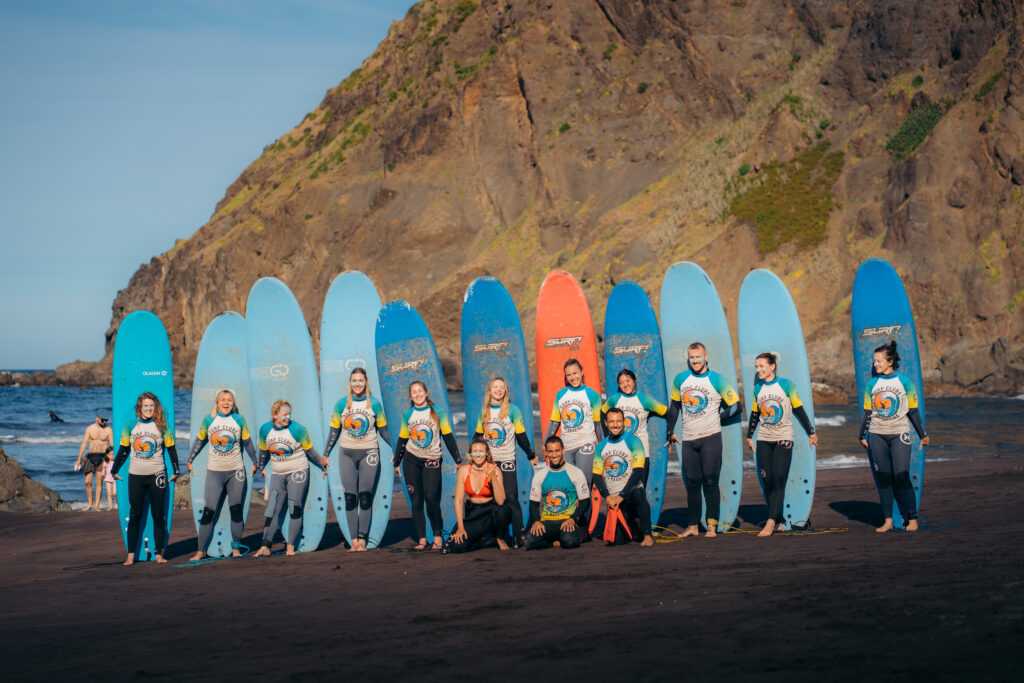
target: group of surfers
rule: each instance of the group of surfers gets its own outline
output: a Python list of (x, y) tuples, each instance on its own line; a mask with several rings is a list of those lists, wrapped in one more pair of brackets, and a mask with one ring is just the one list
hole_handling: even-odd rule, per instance
[[(520, 412), (503, 377), (490, 379), (464, 463), (445, 411), (434, 405), (424, 381), (413, 381), (408, 388), (410, 406), (403, 414), (394, 453), (394, 470), (404, 475), (418, 542), (412, 549), (459, 553), (479, 547), (489, 534), (500, 548), (574, 548), (591, 539), (592, 488), (600, 494), (608, 512), (604, 538), (609, 544), (637, 540), (644, 548), (654, 545), (647, 494), (650, 446), (647, 424), (650, 417), (667, 420), (667, 444), (679, 443), (689, 518), (681, 536), (716, 536), (720, 507), (719, 479), (722, 463), (722, 422), (738, 417), (742, 409), (736, 390), (722, 375), (710, 369), (706, 345), (695, 341), (687, 349), (688, 367), (674, 378), (668, 406), (640, 389), (632, 370), (619, 371), (617, 390), (605, 400), (585, 383), (581, 362), (571, 358), (563, 364), (565, 387), (557, 392), (543, 446), (543, 463), (530, 446)], [(348, 393), (335, 403), (323, 453), (318, 452), (304, 426), (292, 419), (292, 406), (284, 399), (273, 402), (270, 420), (261, 426), (254, 440), (229, 388), (217, 392), (213, 408), (196, 433), (186, 464), (190, 473), (201, 450), (210, 445), (195, 561), (205, 557), (217, 508), (226, 501), (235, 557), (241, 554), (245, 477), (243, 449), (254, 462), (251, 475), (270, 467), (265, 524), (257, 556), (269, 555), (282, 516), (289, 515), (284, 552), (292, 556), (299, 538), (311, 467), (326, 474), (332, 449), (337, 445), (351, 552), (366, 551), (374, 497), (381, 462), (378, 438), (392, 445), (382, 404), (370, 391), (365, 369), (351, 370)], [(910, 476), (911, 427), (926, 446), (929, 442), (917, 410), (917, 388), (901, 373), (895, 341), (874, 350), (872, 379), (865, 388), (860, 441), (869, 450), (885, 522), (876, 531), (891, 531), (894, 497), (909, 532), (918, 529), (915, 497)], [(746, 435), (768, 506), (768, 518), (758, 537), (772, 536), (784, 521), (784, 495), (793, 453), (795, 417), (812, 447), (819, 441), (793, 382), (777, 374), (779, 358), (770, 351), (756, 356), (753, 398)], [(157, 396), (147, 391), (138, 397), (135, 421), (124, 428), (110, 474), (115, 478), (128, 460), (129, 518), (127, 537), (136, 540), (146, 501), (152, 511), (156, 562), (164, 562), (167, 482), (164, 451), (170, 456), (172, 481), (180, 473), (174, 437)], [(456, 466), (455, 525), (442, 541), (442, 442)], [(534, 466), (526, 522), (517, 494), (517, 447)], [(674, 433), (677, 418), (681, 418), (680, 436)], [(428, 518), (433, 538), (428, 542), (426, 524)], [(124, 564), (136, 561), (131, 551)]]

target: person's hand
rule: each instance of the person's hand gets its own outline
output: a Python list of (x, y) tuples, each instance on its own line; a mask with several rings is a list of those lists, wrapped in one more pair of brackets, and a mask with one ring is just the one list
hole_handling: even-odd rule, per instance
[(255, 476), (258, 470), (258, 466), (254, 465), (252, 468), (251, 472), (251, 476)]
[(178, 474), (174, 474), (168, 479), (169, 483), (173, 483), (175, 481), (179, 478), (179, 475)]
[(614, 494), (605, 499), (606, 504), (609, 509), (616, 509), (621, 503), (623, 499), (620, 495)]
[(921, 441), (921, 446), (926, 446), (930, 445), (930, 436), (925, 436)]
[(860, 442), (862, 446), (866, 449), (869, 449), (869, 445), (866, 439), (861, 439)]
[(123, 480), (118, 474), (114, 474), (112, 475), (114, 479), (119, 481), (123, 481)]
[(462, 526), (459, 526), (456, 532), (451, 535), (450, 541), (456, 543), (461, 543), (467, 538), (468, 534)]
[(818, 437), (817, 433), (816, 433), (809, 435), (809, 444), (816, 447), (818, 443)]
[(401, 471), (399, 466), (395, 466), (394, 470), (396, 475), (401, 476)]
[(675, 435), (670, 433), (667, 438), (666, 444), (664, 445), (669, 446), (673, 443), (680, 443), (679, 439)]
[(747, 438), (747, 443), (749, 446), (752, 452), (756, 452), (756, 447), (754, 442), (752, 438)]
[(329, 459), (327, 456), (321, 456), (321, 467), (325, 470), (330, 468)]
[(570, 517), (564, 521), (560, 527), (561, 531), (568, 533), (572, 533), (576, 529), (576, 525), (574, 520)]
[(529, 532), (531, 535), (539, 537), (543, 535), (545, 530), (543, 525), (540, 521), (536, 521), (530, 526)]
[(530, 460), (531, 467), (534, 468), (538, 467), (539, 461), (538, 457), (535, 454)]
[(81, 465), (81, 461), (79, 458), (74, 464), (73, 468), (75, 472), (79, 472)]
[(501, 477), (501, 472), (497, 465), (493, 463), (489, 463), (485, 469), (485, 473), (491, 481), (496, 483)]
[(194, 470), (193, 465), (190, 461), (187, 464), (187, 469), (190, 475), (194, 475)]

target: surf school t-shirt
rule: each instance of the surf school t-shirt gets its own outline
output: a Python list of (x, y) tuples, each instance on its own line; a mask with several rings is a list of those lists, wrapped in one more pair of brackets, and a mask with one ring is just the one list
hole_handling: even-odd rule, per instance
[(330, 423), (331, 428), (341, 429), (339, 443), (341, 447), (356, 449), (368, 449), (377, 447), (378, 428), (386, 426), (386, 417), (381, 404), (377, 398), (371, 396), (358, 400), (349, 401), (349, 396), (343, 396), (334, 406)]
[(777, 377), (768, 383), (755, 380), (752, 410), (760, 413), (757, 428), (757, 441), (773, 442), (778, 441), (793, 441), (794, 435), (792, 420), (794, 409), (802, 406), (795, 384), (786, 378)]
[(265, 423), (260, 429), (259, 438), (259, 450), (268, 450), (270, 457), (272, 474), (285, 475), (309, 468), (306, 452), (312, 445), (307, 429), (296, 421), (291, 421), (288, 426), (281, 428), (275, 428), (272, 422)]
[(488, 419), (485, 423), (482, 415), (474, 430), (483, 434), (490, 447), (493, 458), (496, 462), (514, 461), (516, 456), (516, 434), (525, 433), (521, 412), (515, 404), (510, 404), (508, 414), (505, 418), (499, 420), (500, 406), (488, 406)]
[(673, 382), (671, 400), (681, 402), (682, 441), (695, 440), (721, 432), (719, 408), (722, 401), (729, 407), (740, 400), (735, 390), (723, 376), (712, 370), (698, 375), (689, 370), (685, 370), (677, 375)]
[(601, 410), (606, 413), (610, 408), (618, 408), (623, 411), (625, 422), (625, 432), (636, 435), (642, 443), (646, 454), (650, 454), (649, 436), (647, 428), (648, 415), (652, 413), (663, 416), (667, 413), (668, 408), (646, 393), (638, 392), (631, 394), (613, 393), (608, 398)]
[(580, 500), (587, 498), (589, 494), (586, 478), (582, 471), (569, 463), (565, 463), (561, 469), (555, 470), (546, 465), (536, 470), (532, 482), (530, 494), (530, 501), (540, 503), (540, 521), (564, 520), (575, 516)]
[(207, 416), (203, 419), (197, 436), (198, 440), (208, 439), (209, 455), (206, 468), (211, 471), (234, 471), (244, 467), (242, 457), (242, 442), (250, 437), (245, 419), (238, 413), (226, 415), (218, 414), (214, 417)]
[(561, 421), (561, 438), (567, 451), (584, 445), (596, 443), (597, 437), (593, 423), (600, 420), (602, 402), (599, 394), (588, 386), (582, 384), (579, 388), (565, 387), (557, 392), (551, 416), (551, 421)]
[(151, 418), (150, 420), (139, 420), (130, 428), (126, 426), (121, 435), (120, 446), (130, 446), (129, 473), (137, 475), (154, 475), (166, 472), (164, 457), (164, 449), (174, 445), (174, 436), (169, 426), (161, 430)]
[(869, 432), (888, 435), (910, 432), (910, 424), (907, 414), (911, 408), (918, 408), (918, 397), (916, 387), (908, 377), (898, 372), (887, 376), (881, 375), (871, 378), (865, 388), (863, 408), (872, 411)]
[(434, 410), (438, 417), (437, 421), (432, 419), (429, 406), (422, 408), (411, 407), (404, 412), (399, 436), (408, 440), (406, 444), (406, 450), (411, 454), (422, 459), (435, 459), (441, 457), (441, 435), (446, 434), (451, 434), (451, 428), (448, 417), (443, 410), (435, 406)]
[(618, 439), (606, 438), (599, 443), (595, 452), (593, 464), (593, 475), (598, 476), (603, 475), (606, 486), (610, 495), (617, 495), (622, 492), (634, 469), (645, 467), (646, 454), (643, 445), (635, 435), (624, 432)]

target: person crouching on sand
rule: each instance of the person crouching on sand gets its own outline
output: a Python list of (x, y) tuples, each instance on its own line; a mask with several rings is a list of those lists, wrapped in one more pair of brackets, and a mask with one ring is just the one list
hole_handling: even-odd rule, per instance
[(469, 463), (459, 466), (456, 477), (455, 512), (457, 523), (441, 552), (461, 553), (469, 550), (488, 533), (492, 534), (501, 550), (508, 550), (509, 546), (503, 537), (510, 520), (510, 510), (506, 503), (502, 472), (495, 463), (488, 442), (482, 437), (475, 437), (469, 446)]
[(591, 513), (591, 502), (589, 489), (586, 478), (581, 470), (564, 460), (564, 446), (560, 437), (550, 436), (546, 439), (544, 448), (547, 464), (536, 470), (531, 484), (528, 528), (526, 543), (526, 550), (536, 550), (548, 547), (577, 548), (581, 543)]
[[(637, 529), (642, 536), (641, 544), (644, 548), (653, 546), (654, 540), (651, 531), (651, 516), (644, 483), (644, 472), (647, 466), (645, 450), (639, 438), (633, 434), (625, 432), (625, 421), (623, 411), (617, 407), (607, 410), (606, 419), (609, 435), (598, 444), (593, 463), (593, 481), (608, 508), (611, 525), (615, 525), (612, 512), (621, 511), (627, 527)], [(609, 543), (629, 542), (623, 539), (625, 530), (615, 529), (616, 540)]]

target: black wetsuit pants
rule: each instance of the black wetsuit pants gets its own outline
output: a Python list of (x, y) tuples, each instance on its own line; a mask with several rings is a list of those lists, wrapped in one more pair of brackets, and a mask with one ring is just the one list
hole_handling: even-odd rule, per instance
[(519, 488), (517, 469), (517, 462), (513, 460), (496, 462), (502, 473), (502, 482), (506, 497), (504, 505), (509, 510), (509, 520), (512, 526), (512, 532), (515, 537), (523, 534), (523, 513), (518, 494)]
[(780, 441), (760, 441), (756, 441), (756, 463), (757, 473), (761, 483), (768, 508), (768, 519), (780, 523), (784, 522), (783, 510), (786, 484), (792, 460), (793, 442), (788, 440)]
[[(461, 553), (472, 549), (474, 543), (490, 533), (496, 538), (500, 538), (504, 533), (509, 523), (510, 511), (507, 505), (498, 505), (494, 500), (479, 504), (466, 501), (463, 523), (467, 536), (463, 541), (455, 542), (450, 535), (447, 543), (449, 552), (454, 553)], [(452, 531), (452, 535), (457, 530), (457, 526)]]
[(684, 481), (687, 493), (688, 511), (688, 526), (695, 526), (700, 522), (702, 505), (701, 494), (702, 489), (707, 511), (707, 519), (718, 521), (720, 512), (720, 495), (719, 480), (722, 462), (722, 436), (720, 432), (694, 440), (681, 441), (681, 457)]
[(904, 521), (917, 518), (916, 498), (909, 472), (911, 455), (911, 436), (909, 432), (898, 434), (876, 434), (868, 432), (869, 454), (874, 470), (882, 508), (883, 518), (891, 518), (894, 495)]
[(410, 454), (402, 460), (402, 468), (411, 503), (413, 521), (418, 539), (426, 537), (426, 518), (424, 514), (424, 503), (434, 536), (440, 537), (443, 526), (441, 507), (442, 481), (442, 465), (441, 458), (431, 459), (423, 459)]
[(143, 522), (144, 505), (148, 501), (153, 520), (153, 539), (149, 539), (149, 546), (152, 553), (162, 555), (165, 549), (166, 537), (167, 475), (162, 472), (154, 475), (145, 475), (129, 474), (128, 481), (130, 513), (127, 534), (130, 552), (135, 553), (137, 549), (146, 547), (146, 542), (140, 543), (139, 534), (140, 526)]
[(631, 491), (623, 495), (623, 500), (619, 506), (629, 528), (629, 536), (620, 525), (616, 525), (616, 535), (614, 544), (618, 545), (635, 541), (639, 542), (646, 536), (651, 534), (651, 513), (645, 487), (636, 485)]
[(561, 531), (561, 526), (565, 520), (547, 520), (541, 522), (545, 530), (541, 536), (535, 536), (527, 529), (525, 546), (527, 550), (536, 550), (548, 547), (555, 541), (559, 541), (561, 548), (577, 548), (581, 544), (582, 536), (585, 531), (578, 522), (572, 532)]

